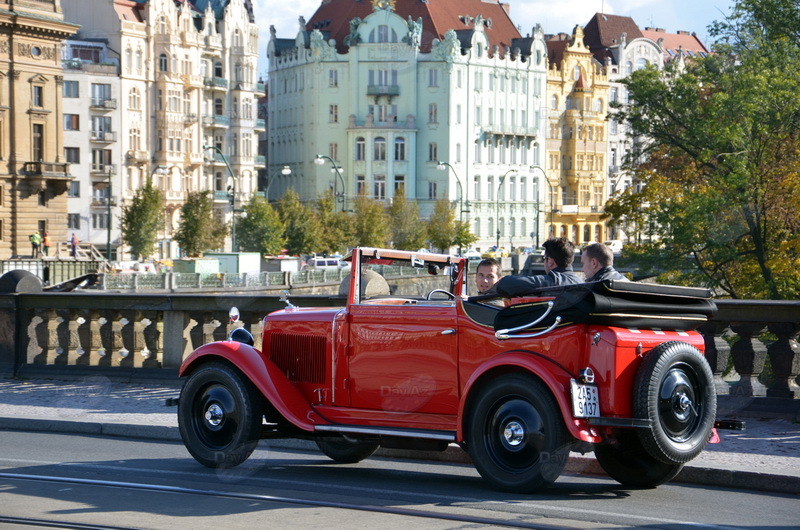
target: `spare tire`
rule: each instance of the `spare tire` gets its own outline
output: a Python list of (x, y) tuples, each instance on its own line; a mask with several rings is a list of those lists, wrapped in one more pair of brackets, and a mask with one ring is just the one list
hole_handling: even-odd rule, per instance
[(651, 419), (651, 428), (637, 430), (643, 447), (655, 459), (665, 463), (683, 464), (695, 458), (703, 449), (710, 438), (716, 415), (716, 396), (712, 372), (705, 358), (695, 347), (681, 341), (671, 341), (659, 345), (645, 356), (637, 372), (634, 385), (634, 399), (633, 408), (635, 417)]

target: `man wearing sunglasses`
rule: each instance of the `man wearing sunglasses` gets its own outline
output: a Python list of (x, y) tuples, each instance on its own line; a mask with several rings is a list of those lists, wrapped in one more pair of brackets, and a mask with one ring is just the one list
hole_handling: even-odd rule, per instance
[(506, 276), (500, 279), (486, 294), (494, 294), (505, 297), (515, 297), (536, 294), (541, 288), (584, 283), (573, 271), (572, 265), (574, 258), (575, 245), (567, 239), (562, 237), (549, 239), (543, 243), (544, 251), (543, 262), (545, 275), (523, 276)]

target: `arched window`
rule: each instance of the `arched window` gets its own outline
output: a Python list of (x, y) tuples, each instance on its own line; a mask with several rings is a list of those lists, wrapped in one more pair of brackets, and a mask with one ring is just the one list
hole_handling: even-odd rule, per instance
[(577, 64), (574, 68), (573, 75), (573, 79), (577, 81), (580, 78), (581, 74), (581, 67), (578, 65)]
[(590, 241), (591, 228), (589, 224), (584, 226), (583, 235), (583, 242), (585, 243)]
[(214, 113), (218, 116), (222, 116), (224, 114), (224, 110), (223, 103), (221, 98), (216, 98), (215, 101)]
[(166, 54), (162, 53), (159, 57), (159, 71), (162, 72), (168, 72), (169, 64), (168, 58)]
[(215, 62), (214, 65), (214, 76), (217, 77), (223, 77), (223, 67), (221, 62)]
[(648, 63), (647, 59), (643, 58), (639, 58), (636, 62), (636, 70), (640, 70), (645, 68), (646, 67)]
[(401, 137), (397, 137), (394, 142), (395, 146), (394, 156), (394, 160), (398, 161), (402, 161), (406, 160), (406, 143), (405, 138)]
[(557, 110), (558, 108), (558, 99), (557, 95), (553, 94), (551, 97), (551, 104), (550, 106), (552, 110)]
[(602, 98), (598, 98), (596, 101), (595, 107), (595, 111), (599, 113), (603, 112), (603, 102)]
[(364, 137), (357, 137), (355, 145), (355, 160), (363, 161), (366, 157), (366, 143)]
[(141, 95), (139, 91), (138, 87), (132, 87), (129, 93), (128, 107), (132, 110), (141, 110)]
[(632, 73), (633, 67), (633, 66), (632, 62), (628, 61), (625, 65), (625, 74), (628, 75)]
[(386, 160), (386, 142), (385, 138), (381, 137), (377, 137), (374, 141), (374, 160)]

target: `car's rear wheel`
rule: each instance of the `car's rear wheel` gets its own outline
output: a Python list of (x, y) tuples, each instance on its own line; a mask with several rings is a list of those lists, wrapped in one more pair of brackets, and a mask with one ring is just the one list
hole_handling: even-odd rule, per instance
[(199, 463), (211, 468), (229, 468), (237, 466), (246, 460), (256, 447), (260, 436), (263, 414), (262, 398), (250, 381), (234, 368), (224, 363), (213, 362), (202, 366), (192, 373), (184, 384), (179, 401), (178, 418), (179, 429), (186, 448)]
[(595, 449), (595, 457), (602, 468), (612, 478), (625, 486), (637, 488), (653, 488), (674, 478), (682, 470), (683, 464), (661, 462), (650, 455), (644, 448), (636, 432), (632, 430), (620, 430), (614, 443), (610, 444), (598, 445)]
[(531, 492), (545, 488), (554, 482), (561, 473), (566, 463), (569, 451), (568, 436), (556, 403), (545, 385), (533, 377), (523, 374), (509, 374), (493, 380), (482, 390), (471, 409), (467, 431), (467, 446), (474, 464), (482, 477), (494, 487), (500, 490), (514, 492)]
[(356, 463), (369, 457), (379, 448), (380, 442), (371, 440), (365, 441), (355, 440), (351, 440), (344, 438), (330, 438), (332, 439), (317, 440), (316, 443), (320, 450), (327, 456), (338, 463)]
[(635, 417), (651, 419), (651, 428), (638, 430), (644, 449), (656, 459), (667, 464), (684, 464), (699, 455), (710, 438), (716, 414), (716, 396), (711, 369), (702, 354), (695, 347), (683, 342), (674, 341), (660, 344), (645, 356), (637, 373), (634, 385), (634, 398), (633, 409)]

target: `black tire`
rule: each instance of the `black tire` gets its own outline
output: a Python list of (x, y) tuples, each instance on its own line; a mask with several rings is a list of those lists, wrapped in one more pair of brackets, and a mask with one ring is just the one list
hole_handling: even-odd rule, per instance
[(598, 462), (605, 472), (612, 478), (623, 485), (635, 488), (653, 488), (674, 478), (683, 469), (683, 464), (672, 463), (668, 464), (655, 459), (645, 450), (636, 432), (632, 430), (622, 430), (617, 433), (616, 443), (599, 445), (595, 448), (595, 456)]
[(263, 414), (263, 399), (250, 381), (234, 368), (224, 363), (214, 362), (203, 365), (191, 374), (184, 384), (179, 401), (178, 416), (179, 431), (187, 449), (198, 462), (210, 468), (232, 468), (244, 462), (254, 450), (260, 437)]
[(369, 457), (379, 448), (380, 444), (378, 441), (353, 441), (343, 438), (331, 438), (323, 440), (316, 440), (316, 444), (323, 453), (334, 461), (342, 464), (356, 463)]
[(471, 409), (467, 431), (467, 447), (474, 464), (481, 475), (491, 486), (502, 491), (525, 493), (540, 490), (552, 484), (562, 472), (567, 460), (569, 451), (568, 435), (557, 405), (546, 386), (539, 380), (524, 374), (509, 374), (498, 378), (488, 384), (480, 393)]
[(709, 440), (716, 416), (716, 396), (711, 369), (702, 354), (690, 344), (674, 341), (661, 344), (646, 354), (635, 377), (633, 411), (636, 418), (647, 418), (651, 420), (651, 428), (637, 430), (643, 447), (655, 459), (667, 464), (683, 464), (698, 456)]

